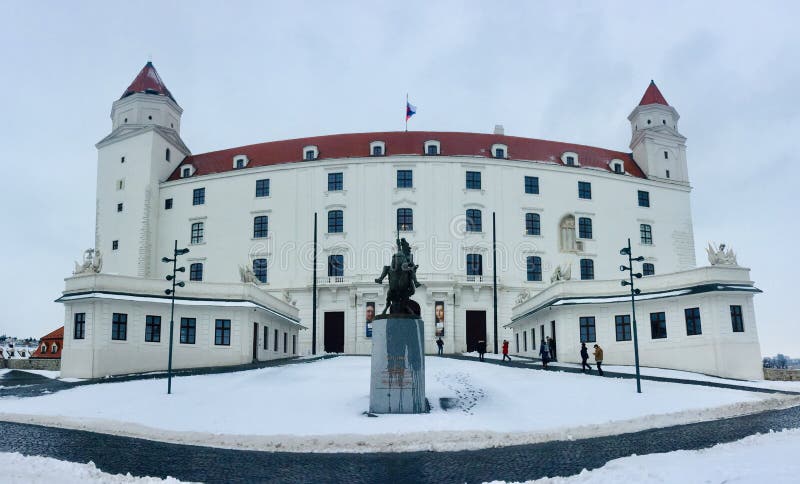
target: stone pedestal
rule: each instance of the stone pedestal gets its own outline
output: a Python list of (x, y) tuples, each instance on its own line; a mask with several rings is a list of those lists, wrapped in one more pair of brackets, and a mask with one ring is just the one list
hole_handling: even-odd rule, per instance
[(425, 398), (424, 337), (424, 322), (412, 315), (388, 315), (376, 317), (373, 323), (371, 368), (370, 413), (423, 413), (427, 411)]

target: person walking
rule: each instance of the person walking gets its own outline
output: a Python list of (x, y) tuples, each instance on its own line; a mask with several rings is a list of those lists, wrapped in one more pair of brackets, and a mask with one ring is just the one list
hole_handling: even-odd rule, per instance
[(486, 348), (487, 346), (485, 341), (483, 340), (479, 340), (477, 344), (477, 349), (479, 356), (479, 361), (484, 361), (484, 355), (486, 352)]
[(557, 356), (556, 343), (555, 336), (547, 338), (549, 339), (548, 343), (550, 352), (550, 356), (552, 361), (557, 361)]
[(438, 356), (442, 356), (443, 355), (443, 351), (444, 343), (440, 336), (436, 342), (438, 349)]
[(549, 346), (546, 339), (542, 338), (540, 346), (539, 355), (541, 359), (543, 367), (546, 369), (548, 364), (550, 360), (550, 353)]
[(591, 366), (587, 362), (589, 357), (588, 350), (585, 343), (583, 341), (581, 344), (580, 354), (582, 362), (582, 372), (585, 373), (587, 368), (591, 373)]
[(511, 359), (509, 355), (508, 356), (509, 346), (509, 342), (508, 340), (504, 340), (502, 345), (503, 359), (504, 362), (507, 358), (509, 362)]
[(598, 344), (594, 344), (594, 356), (596, 363), (598, 372), (600, 376), (604, 375), (601, 365), (603, 360), (603, 350)]

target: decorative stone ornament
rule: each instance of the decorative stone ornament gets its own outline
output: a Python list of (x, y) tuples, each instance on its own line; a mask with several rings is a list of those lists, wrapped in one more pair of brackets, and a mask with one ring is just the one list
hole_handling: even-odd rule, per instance
[(82, 263), (75, 262), (75, 267), (72, 275), (95, 274), (100, 273), (102, 268), (102, 255), (99, 249), (90, 248), (84, 251), (83, 259)]
[(707, 249), (708, 259), (711, 265), (727, 265), (738, 266), (738, 264), (735, 253), (732, 249), (726, 249), (726, 244), (719, 244), (719, 249), (714, 249), (713, 243), (709, 242)]

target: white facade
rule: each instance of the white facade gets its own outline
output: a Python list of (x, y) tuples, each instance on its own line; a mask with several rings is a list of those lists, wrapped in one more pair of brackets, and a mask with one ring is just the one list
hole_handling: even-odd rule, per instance
[[(95, 378), (113, 375), (165, 370), (167, 366), (170, 333), (171, 299), (163, 294), (167, 281), (133, 277), (96, 274), (75, 276), (66, 280), (66, 289), (59, 301), (64, 303), (66, 322), (61, 371), (61, 377)], [(298, 321), (296, 308), (264, 293), (252, 284), (188, 283), (176, 299), (173, 332), (173, 369), (236, 365), (297, 356), (298, 331), (303, 328)], [(149, 319), (152, 328), (146, 328)]]
[[(619, 249), (631, 237), (634, 249), (659, 275), (690, 270), (696, 266), (684, 138), (677, 130), (678, 114), (655, 89), (657, 103), (637, 106), (631, 114), (631, 154), (590, 147), (493, 134), (410, 132), (337, 135), (251, 145), (192, 156), (178, 135), (181, 111), (149, 63), (112, 110), (112, 133), (98, 144), (96, 248), (103, 252), (103, 273), (139, 278), (158, 278), (165, 272), (159, 258), (172, 253), (174, 243), (191, 249), (184, 264), (202, 264), (202, 284), (240, 284), (265, 259), (267, 267), (257, 290), (295, 304), (306, 330), (299, 333), (300, 354), (328, 351), (367, 354), (372, 349), (365, 318), (368, 304), (383, 309), (386, 287), (373, 282), (393, 253), (396, 231), (410, 242), (422, 285), (413, 298), (420, 306), (426, 325), (426, 352), (435, 352), (434, 305), (444, 303), (444, 339), (446, 352), (468, 351), (479, 338), (494, 346), (492, 235), (497, 239), (497, 340), (511, 339), (512, 308), (518, 299), (531, 297), (551, 287), (550, 277), (558, 267), (571, 269), (572, 279), (581, 279), (581, 260), (592, 260), (592, 280), (618, 279)], [(317, 309), (313, 312), (314, 215), (317, 221)], [(411, 209), (414, 226), (400, 227), (397, 209)], [(342, 257), (344, 271), (327, 272), (331, 255)], [(328, 229), (328, 216), (341, 212), (341, 230)], [(541, 270), (528, 275), (528, 257), (541, 260)], [(526, 217), (538, 219), (538, 231), (526, 224)], [(148, 89), (137, 89), (149, 80), (159, 80)], [(481, 258), (481, 270), (466, 264)], [(591, 234), (580, 233), (590, 219)], [(479, 188), (466, 182), (480, 176)], [(535, 191), (527, 185), (535, 177)], [(473, 226), (479, 212), (480, 228)]]

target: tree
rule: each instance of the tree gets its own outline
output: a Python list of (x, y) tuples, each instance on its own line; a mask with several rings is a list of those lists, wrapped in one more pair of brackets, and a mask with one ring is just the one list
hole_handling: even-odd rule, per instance
[(775, 358), (775, 367), (778, 368), (785, 369), (787, 366), (787, 358), (786, 356), (782, 354), (778, 354)]

